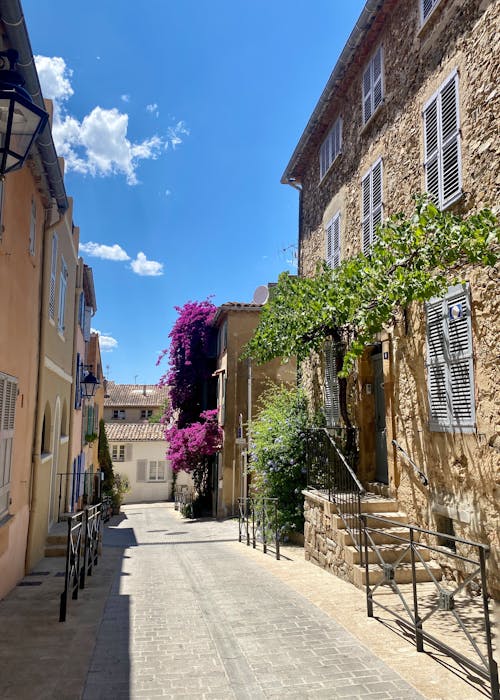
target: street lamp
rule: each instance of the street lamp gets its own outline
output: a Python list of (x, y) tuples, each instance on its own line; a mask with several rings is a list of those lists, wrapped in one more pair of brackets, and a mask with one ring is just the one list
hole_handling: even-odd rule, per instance
[[(33, 103), (31, 96), (23, 86), (25, 81), (14, 68), (18, 58), (18, 53), (13, 48), (0, 52), (0, 177), (23, 166), (35, 138), (44, 127), (49, 115), (42, 109)], [(7, 60), (9, 64), (9, 69), (6, 69)]]
[(80, 382), (81, 390), (82, 394), (82, 398), (89, 399), (93, 398), (95, 394), (96, 390), (100, 383), (96, 377), (92, 373), (90, 369), (84, 368), (84, 374)]

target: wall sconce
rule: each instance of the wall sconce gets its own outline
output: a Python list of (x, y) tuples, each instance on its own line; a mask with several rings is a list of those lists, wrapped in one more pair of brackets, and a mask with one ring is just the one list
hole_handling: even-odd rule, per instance
[(88, 365), (83, 367), (82, 377), (80, 382), (82, 398), (89, 399), (93, 398), (95, 394), (97, 388), (100, 384), (98, 380), (95, 376), (91, 371), (92, 365)]
[[(35, 138), (46, 125), (49, 115), (41, 108), (34, 104), (30, 95), (24, 87), (24, 81), (21, 75), (14, 69), (19, 55), (13, 48), (0, 52), (0, 175), (22, 168)], [(5, 68), (7, 60), (9, 64), (9, 69)]]

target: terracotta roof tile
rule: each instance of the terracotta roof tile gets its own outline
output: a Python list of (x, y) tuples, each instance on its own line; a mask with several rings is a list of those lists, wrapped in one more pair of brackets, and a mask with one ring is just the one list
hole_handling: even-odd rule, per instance
[(147, 441), (158, 441), (165, 440), (164, 433), (165, 428), (162, 424), (156, 423), (138, 422), (136, 423), (106, 423), (105, 427), (107, 437), (109, 442)]
[(158, 407), (164, 404), (168, 396), (168, 388), (160, 388), (156, 385), (128, 384), (117, 384), (111, 381), (107, 381), (107, 398), (105, 398), (105, 406), (114, 406), (127, 407), (131, 406), (148, 407)]

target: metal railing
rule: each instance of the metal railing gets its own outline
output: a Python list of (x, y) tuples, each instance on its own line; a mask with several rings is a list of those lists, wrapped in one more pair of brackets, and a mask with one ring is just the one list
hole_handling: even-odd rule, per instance
[(181, 512), (185, 517), (193, 518), (193, 503), (194, 497), (192, 492), (183, 489), (181, 490), (176, 490), (174, 493), (174, 509)]
[(395, 439), (393, 439), (392, 444), (403, 457), (412, 467), (416, 475), (424, 486), (428, 486), (429, 482), (427, 477), (425, 474), (410, 457), (407, 452), (403, 449)]
[(64, 589), (60, 597), (60, 608), (59, 621), (63, 623), (66, 619), (69, 596), (74, 600), (78, 599), (79, 589), (84, 589), (86, 576), (91, 576), (93, 567), (97, 566), (101, 533), (101, 504), (96, 504), (68, 517), (67, 521), (68, 527), (67, 538), (65, 576)]
[(259, 542), (263, 544), (263, 552), (266, 553), (268, 548), (274, 546), (275, 556), (278, 561), (280, 558), (280, 531), (278, 515), (279, 505), (279, 499), (270, 497), (262, 497), (258, 498), (238, 498), (238, 528), (239, 534), (238, 538), (239, 542), (245, 541), (248, 547), (251, 540), (254, 550)]
[[(487, 589), (486, 565), (489, 549), (486, 545), (415, 526), (398, 523), (396, 530), (391, 531), (395, 523), (389, 519), (371, 514), (362, 514), (361, 519), (364, 535), (366, 596), (368, 617), (374, 617), (374, 604), (392, 614), (403, 626), (414, 634), (417, 651), (423, 652), (425, 641), (489, 681), (493, 700), (500, 700), (498, 668), (493, 656), (492, 636)], [(443, 581), (442, 570), (435, 561), (449, 571), (463, 568), (462, 580), (458, 582), (449, 576)], [(392, 546), (378, 544), (376, 533), (380, 531), (381, 525)], [(388, 595), (382, 590), (388, 586), (394, 594), (390, 607)], [(409, 596), (404, 587), (407, 579), (412, 588)], [(371, 585), (370, 576), (380, 579)], [(471, 597), (467, 588), (473, 589), (476, 595)], [(375, 596), (379, 592), (384, 603)], [(442, 546), (444, 541), (453, 547)], [(464, 653), (465, 642), (468, 653)], [(455, 638), (455, 648), (451, 645)]]
[(69, 472), (68, 473), (57, 473), (57, 486), (58, 508), (57, 518), (58, 522), (62, 520), (62, 516), (66, 513), (73, 513), (79, 504), (95, 504), (101, 501), (101, 486), (100, 473), (92, 472), (77, 473)]
[[(338, 514), (352, 538), (354, 545), (359, 552), (363, 564), (363, 556), (362, 535), (360, 518), (361, 512), (361, 499), (365, 491), (338, 445), (334, 437), (327, 428), (309, 429), (307, 436), (306, 444), (307, 466), (307, 488), (318, 491), (336, 505)], [(338, 435), (342, 435), (339, 429)]]

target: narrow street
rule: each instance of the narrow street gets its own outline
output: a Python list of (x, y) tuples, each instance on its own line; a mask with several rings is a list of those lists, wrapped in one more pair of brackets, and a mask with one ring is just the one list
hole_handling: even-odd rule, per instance
[(326, 698), (433, 699), (486, 697), (427, 655), (417, 654), (412, 645), (376, 620), (366, 620), (362, 592), (306, 562), (301, 548), (285, 547), (280, 561), (237, 542), (237, 523), (182, 519), (170, 503), (129, 505), (105, 527), (103, 553), (98, 566), (77, 600), (69, 602), (67, 622), (57, 622), (63, 560), (44, 559), (38, 570), (0, 603), (0, 626), (9, 631), (0, 642), (3, 700), (77, 699), (182, 698), (223, 700), (231, 698)]

